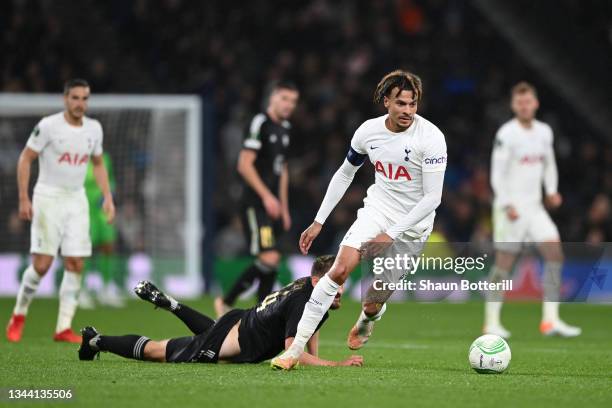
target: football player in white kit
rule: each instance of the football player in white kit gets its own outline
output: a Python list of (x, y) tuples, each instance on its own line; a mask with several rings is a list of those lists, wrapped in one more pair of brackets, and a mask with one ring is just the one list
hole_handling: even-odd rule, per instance
[[(558, 230), (542, 203), (542, 186), (545, 193), (544, 202), (551, 209), (561, 206), (562, 198), (558, 191), (558, 176), (553, 145), (553, 133), (549, 125), (534, 118), (539, 105), (535, 87), (525, 82), (520, 82), (511, 89), (511, 107), (515, 117), (501, 126), (496, 135), (491, 162), (491, 182), (494, 193), (493, 212), (494, 237), (496, 256), (489, 280), (493, 282), (508, 279), (523, 242), (535, 242), (545, 262), (543, 280), (543, 311), (540, 330), (545, 335), (558, 335), (566, 337), (579, 336), (581, 328), (570, 326), (559, 318), (559, 295), (563, 254)], [(484, 333), (494, 334), (507, 338), (511, 333), (502, 326), (500, 317), (504, 292), (488, 292), (485, 307)]]
[[(302, 253), (306, 254), (330, 213), (343, 196), (357, 171), (367, 157), (375, 167), (375, 183), (369, 187), (363, 206), (357, 213), (357, 218), (343, 239), (334, 264), (325, 276), (319, 280), (305, 308), (292, 344), (283, 354), (272, 360), (272, 368), (288, 370), (294, 367), (307, 342), (324, 314), (329, 308), (339, 288), (359, 263), (363, 252), (377, 253), (368, 248), (395, 243), (417, 243), (416, 247), (421, 250), (432, 229), (436, 209), (440, 203), (447, 158), (445, 138), (441, 131), (425, 118), (416, 114), (418, 103), (422, 95), (421, 79), (409, 72), (398, 70), (384, 76), (377, 86), (374, 97), (375, 103), (383, 103), (388, 114), (366, 121), (355, 131), (346, 159), (332, 178), (322, 203), (313, 223), (301, 234), (299, 246)], [(351, 349), (358, 349), (367, 341), (372, 331), (374, 322), (380, 319), (385, 311), (385, 302), (392, 292), (388, 292), (384, 299), (371, 302), (366, 298), (356, 324), (349, 333), (348, 344)]]
[[(99, 121), (86, 117), (90, 89), (88, 83), (81, 79), (73, 79), (66, 82), (64, 89), (64, 111), (43, 118), (33, 130), (18, 161), (19, 217), (24, 220), (31, 220), (31, 243), (32, 263), (24, 272), (14, 309), (6, 331), (7, 339), (12, 342), (20, 341), (28, 308), (43, 276), (47, 273), (59, 248), (64, 259), (64, 273), (59, 292), (59, 310), (54, 340), (80, 344), (82, 338), (70, 328), (77, 306), (77, 299), (81, 284), (81, 273), (83, 269), (83, 258), (91, 255), (91, 247), (88, 204), (83, 185), (89, 160), (93, 162), (95, 176), (104, 196), (103, 209), (107, 215), (108, 222), (112, 222), (116, 213), (102, 156), (103, 131)], [(39, 174), (31, 202), (28, 193), (31, 165), (36, 158), (39, 162)]]

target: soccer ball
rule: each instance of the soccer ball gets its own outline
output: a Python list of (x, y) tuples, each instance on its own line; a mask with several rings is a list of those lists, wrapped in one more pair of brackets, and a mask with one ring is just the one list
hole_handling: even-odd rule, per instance
[(469, 353), (468, 357), (471, 367), (477, 372), (482, 374), (489, 373), (502, 373), (508, 368), (511, 358), (511, 351), (507, 342), (500, 336), (490, 334), (486, 334), (476, 339), (469, 348)]

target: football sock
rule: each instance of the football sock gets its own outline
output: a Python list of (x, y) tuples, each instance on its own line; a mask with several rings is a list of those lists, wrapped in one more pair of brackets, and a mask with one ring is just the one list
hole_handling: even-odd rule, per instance
[(544, 266), (543, 279), (543, 298), (542, 321), (549, 322), (554, 322), (559, 320), (559, 300), (561, 281), (561, 276), (562, 264), (558, 262), (546, 262)]
[[(503, 291), (488, 291), (486, 295), (485, 308), (485, 325), (501, 325), (501, 311), (503, 303), (504, 293)], [(509, 277), (509, 272), (498, 267), (495, 264), (491, 269), (489, 277), (489, 282), (494, 283), (500, 282)]]
[(544, 266), (543, 277), (543, 291), (544, 301), (556, 302), (559, 301), (559, 297), (561, 280), (561, 274), (562, 264), (558, 262), (546, 262)]
[(171, 312), (176, 316), (195, 334), (200, 334), (206, 331), (215, 324), (214, 320), (208, 317), (185, 305), (179, 303), (176, 308), (172, 309)]
[(376, 322), (380, 320), (387, 310), (387, 304), (383, 302), (382, 308), (373, 316), (368, 316), (362, 309), (357, 320), (357, 326), (360, 331), (366, 329), (368, 325), (372, 322)]
[(34, 269), (32, 265), (29, 265), (23, 274), (13, 313), (17, 315), (26, 315), (33, 298), (42, 278)]
[(81, 285), (81, 278), (80, 274), (66, 270), (64, 270), (64, 274), (59, 291), (59, 309), (56, 330), (56, 334), (71, 327), (72, 322), (78, 303), (78, 296)]
[(249, 266), (242, 274), (234, 284), (227, 295), (223, 299), (224, 303), (229, 306), (233, 306), (237, 298), (252, 285), (255, 279), (260, 276), (261, 272), (255, 263)]
[(384, 303), (380, 310), (375, 315), (371, 316), (369, 316), (362, 310), (359, 317), (358, 321), (358, 325), (362, 324), (366, 324), (369, 322), (373, 321), (377, 321), (381, 319), (383, 315), (386, 311), (386, 303)]
[(309, 300), (306, 304), (300, 322), (298, 323), (297, 332), (291, 346), (283, 355), (284, 358), (290, 357), (297, 358), (301, 355), (307, 342), (313, 334), (324, 315), (328, 310), (332, 303), (338, 291), (339, 285), (335, 282), (326, 274), (319, 280), (314, 289)]
[(145, 345), (151, 340), (145, 336), (135, 335), (113, 336), (99, 335), (90, 340), (90, 345), (94, 350), (107, 351), (121, 356), (126, 358), (130, 358), (140, 360), (144, 360), (144, 353)]

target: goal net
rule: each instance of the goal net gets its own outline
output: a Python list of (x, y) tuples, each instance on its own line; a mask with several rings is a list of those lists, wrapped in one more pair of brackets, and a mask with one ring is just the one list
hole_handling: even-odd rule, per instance
[[(191, 297), (199, 294), (202, 288), (200, 269), (201, 258), (200, 171), (201, 107), (197, 96), (123, 95), (93, 95), (90, 101), (88, 116), (99, 119), (104, 129), (104, 150), (110, 158), (114, 175), (114, 196), (117, 209), (115, 249), (121, 262), (115, 267), (125, 269), (124, 284), (130, 289), (139, 279), (152, 279), (177, 296)], [(35, 125), (42, 117), (63, 110), (62, 95), (34, 94), (0, 94), (0, 226), (0, 295), (14, 295), (18, 288), (20, 272), (28, 262), (30, 224), (18, 219), (18, 199), (16, 181), (16, 169), (18, 157)], [(55, 291), (54, 279), (46, 278), (39, 291), (40, 295), (52, 295)], [(85, 284), (94, 290), (100, 285), (100, 279), (94, 274), (89, 274)], [(30, 195), (37, 176), (37, 163), (32, 168)]]

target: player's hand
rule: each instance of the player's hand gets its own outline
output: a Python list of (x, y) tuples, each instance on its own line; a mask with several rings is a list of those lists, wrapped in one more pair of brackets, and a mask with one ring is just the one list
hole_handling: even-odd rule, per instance
[(289, 231), (291, 227), (292, 223), (292, 221), (290, 213), (288, 209), (284, 209), (282, 212), (282, 219), (283, 227), (285, 231)]
[(24, 198), (26, 199), (20, 199), (19, 202), (19, 218), (22, 220), (32, 221), (33, 213), (32, 204), (29, 198)]
[(322, 228), (322, 224), (317, 223), (319, 222), (314, 221), (301, 235), (299, 241), (299, 248), (302, 254), (305, 255), (307, 254), (314, 240), (319, 234)]
[(107, 219), (107, 223), (110, 224), (114, 221), (116, 211), (115, 208), (114, 203), (112, 198), (105, 198), (102, 207)]
[(510, 205), (506, 207), (506, 214), (508, 218), (510, 221), (514, 221), (519, 218), (519, 215), (514, 206)]
[(350, 357), (345, 360), (341, 361), (336, 364), (339, 366), (354, 366), (359, 367), (363, 366), (363, 357), (359, 355), (351, 355)]
[(555, 193), (545, 197), (545, 203), (547, 207), (551, 209), (555, 209), (561, 206), (562, 202), (562, 197), (559, 193)]
[(380, 233), (373, 239), (363, 244), (360, 250), (361, 254), (363, 258), (373, 258), (385, 252), (392, 244), (393, 240), (390, 236), (385, 233)]
[(273, 219), (278, 219), (281, 215), (281, 205), (279, 200), (273, 195), (268, 195), (270, 196), (266, 196), (262, 199), (264, 207), (268, 215)]

